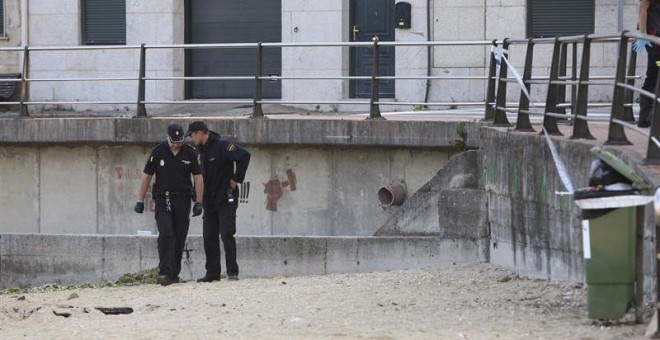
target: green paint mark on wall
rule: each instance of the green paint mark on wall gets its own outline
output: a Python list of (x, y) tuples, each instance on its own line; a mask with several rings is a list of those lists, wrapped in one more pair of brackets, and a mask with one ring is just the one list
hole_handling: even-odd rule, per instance
[(560, 195), (559, 198), (560, 210), (564, 211), (568, 211), (570, 210), (571, 196), (565, 195)]
[(537, 180), (538, 186), (537, 198), (540, 203), (547, 203), (547, 197), (548, 197), (546, 181), (546, 171), (542, 171), (538, 173), (539, 178), (538, 176)]
[(512, 197), (514, 197), (521, 196), (522, 192), (521, 185), (522, 187), (520, 171), (519, 165), (518, 167), (517, 164), (520, 164), (517, 160), (513, 163), (517, 165), (513, 167), (513, 170), (511, 180), (511, 193)]
[(487, 179), (488, 183), (486, 184), (490, 184), (495, 183), (496, 177), (495, 179), (496, 169), (496, 163), (494, 157), (490, 156), (488, 159), (487, 172)]

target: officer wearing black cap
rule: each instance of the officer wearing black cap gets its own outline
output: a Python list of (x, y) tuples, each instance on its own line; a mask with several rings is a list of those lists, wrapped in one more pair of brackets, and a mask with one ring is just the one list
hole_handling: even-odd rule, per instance
[(197, 199), (193, 207), (193, 217), (202, 214), (202, 195), (204, 186), (197, 152), (193, 147), (183, 144), (184, 138), (183, 128), (177, 124), (170, 124), (168, 128), (168, 140), (159, 144), (153, 149), (145, 165), (138, 194), (138, 201), (134, 208), (137, 213), (144, 213), (144, 198), (154, 173), (156, 177), (152, 192), (155, 203), (155, 217), (159, 233), (158, 237), (159, 269), (158, 283), (165, 286), (179, 281), (182, 256), (189, 227), (192, 188), (191, 174), (194, 180), (196, 195)]
[(197, 121), (190, 124), (186, 134), (201, 152), (202, 166), (205, 185), (204, 190), (204, 200), (203, 234), (206, 259), (206, 275), (197, 282), (210, 282), (220, 280), (221, 267), (220, 262), (220, 237), (224, 246), (226, 258), (226, 269), (229, 280), (237, 280), (239, 272), (236, 256), (236, 242), (234, 236), (236, 232), (236, 213), (238, 205), (238, 183), (243, 183), (250, 159), (250, 153), (235, 143), (220, 137), (217, 133), (209, 130), (207, 125), (201, 121)]

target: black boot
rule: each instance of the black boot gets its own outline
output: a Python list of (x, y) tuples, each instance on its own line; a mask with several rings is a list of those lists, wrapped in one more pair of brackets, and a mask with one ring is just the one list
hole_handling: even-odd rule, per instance
[(637, 122), (638, 127), (645, 128), (650, 126), (651, 122), (651, 117), (653, 108), (653, 104), (654, 100), (645, 96), (640, 96), (640, 109), (638, 123)]

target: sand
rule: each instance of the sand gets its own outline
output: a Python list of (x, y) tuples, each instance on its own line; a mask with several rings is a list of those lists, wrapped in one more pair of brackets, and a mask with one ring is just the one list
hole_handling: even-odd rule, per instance
[[(586, 289), (580, 285), (551, 283), (545, 281), (522, 279), (511, 273), (490, 264), (457, 264), (430, 270), (423, 270), (278, 278), (244, 278), (240, 280), (209, 283), (188, 282), (164, 287), (154, 285), (102, 288), (92, 288), (39, 293), (0, 295), (0, 339), (51, 338), (55, 339), (86, 338), (121, 339), (185, 338), (196, 339), (223, 338), (305, 338), (444, 339), (628, 339), (642, 337), (646, 326), (627, 323), (606, 326), (589, 320), (586, 313)], [(93, 308), (98, 307), (131, 307), (135, 312), (127, 315), (106, 315)], [(70, 313), (69, 317), (59, 316), (54, 313)]]

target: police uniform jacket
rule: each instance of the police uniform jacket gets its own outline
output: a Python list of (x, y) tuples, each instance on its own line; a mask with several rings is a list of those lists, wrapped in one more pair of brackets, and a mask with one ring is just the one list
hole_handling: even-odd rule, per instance
[[(230, 187), (229, 183), (231, 179), (238, 183), (243, 183), (251, 156), (249, 152), (240, 146), (221, 137), (216, 133), (210, 130), (208, 139), (206, 144), (199, 146), (202, 156), (201, 160), (204, 177), (204, 207), (205, 211), (215, 211), (223, 204), (228, 202), (227, 191)], [(238, 189), (232, 191), (236, 200), (238, 197)]]
[(148, 159), (144, 169), (144, 173), (156, 176), (152, 192), (154, 199), (164, 195), (166, 191), (176, 194), (190, 194), (192, 190), (193, 186), (191, 179), (191, 175), (197, 175), (201, 174), (201, 168), (197, 151), (191, 146), (184, 144), (176, 156), (172, 152), (167, 142), (162, 142), (153, 149)]
[(660, 36), (660, 1), (656, 0), (652, 0), (650, 5), (647, 11), (648, 14), (647, 19), (647, 34), (653, 35)]

